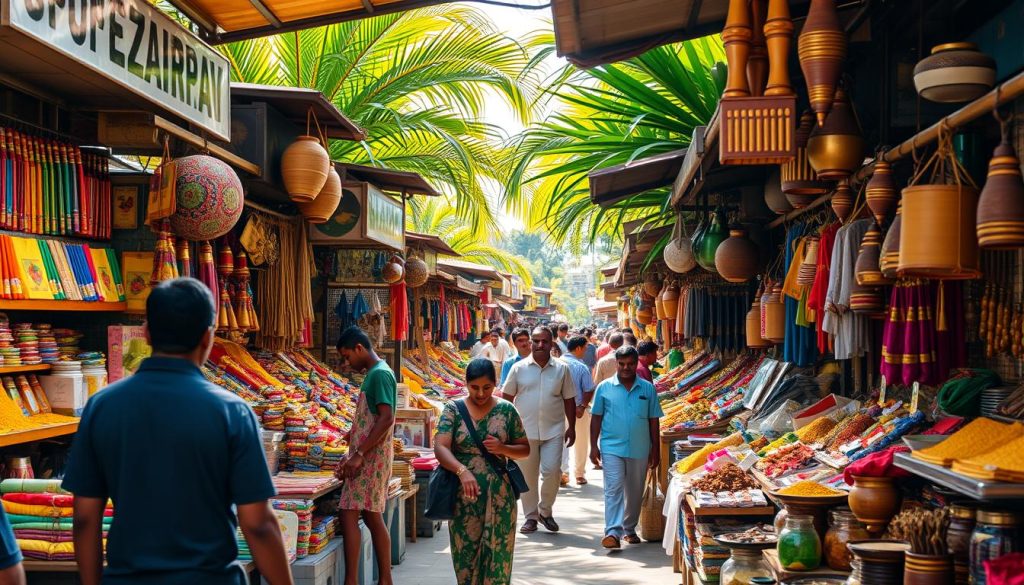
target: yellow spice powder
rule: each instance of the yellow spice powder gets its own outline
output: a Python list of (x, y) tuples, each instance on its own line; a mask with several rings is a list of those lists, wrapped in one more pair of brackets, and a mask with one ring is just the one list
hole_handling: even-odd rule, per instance
[(809, 444), (815, 442), (826, 435), (835, 427), (836, 423), (829, 416), (823, 416), (795, 432), (802, 442)]
[(836, 490), (813, 481), (805, 480), (782, 489), (778, 493), (783, 495), (821, 497), (834, 496), (842, 495), (843, 492)]
[(732, 434), (713, 444), (708, 445), (691, 454), (676, 464), (676, 469), (681, 473), (687, 473), (705, 464), (709, 455), (714, 452), (726, 447), (738, 445), (742, 442), (742, 435), (738, 432)]
[(1024, 473), (1024, 436), (1005, 443), (1001, 446), (990, 451), (971, 457), (961, 457), (957, 459), (969, 465), (983, 467), (992, 466), (1001, 470)]
[(940, 443), (926, 449), (914, 452), (915, 457), (931, 462), (948, 466), (954, 459), (968, 459), (992, 450), (1000, 445), (1024, 436), (1024, 424), (1017, 423), (1006, 424), (987, 418), (981, 417), (976, 419)]

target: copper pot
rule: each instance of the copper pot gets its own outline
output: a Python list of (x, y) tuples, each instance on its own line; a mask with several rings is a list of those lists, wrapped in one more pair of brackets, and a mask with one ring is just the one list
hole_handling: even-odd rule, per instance
[(854, 475), (854, 484), (849, 494), (849, 506), (858, 520), (865, 524), (869, 532), (874, 535), (879, 535), (883, 533), (892, 517), (898, 512), (901, 498), (895, 486), (893, 477), (871, 477)]
[(916, 554), (906, 550), (905, 555), (904, 578), (903, 585), (954, 585), (953, 557), (949, 555), (939, 556)]
[(883, 225), (898, 197), (896, 185), (892, 175), (891, 164), (880, 157), (876, 162), (873, 174), (866, 186), (865, 193), (866, 202), (879, 226)]
[(759, 253), (757, 246), (746, 236), (746, 231), (741, 228), (731, 228), (728, 236), (715, 250), (715, 268), (725, 281), (735, 283), (746, 282), (757, 273)]
[(816, 172), (819, 179), (830, 180), (840, 180), (849, 177), (853, 171), (861, 166), (864, 158), (865, 142), (853, 108), (844, 91), (840, 89), (836, 93), (835, 101), (829, 114), (823, 125), (814, 127), (808, 139), (807, 148), (809, 162)]

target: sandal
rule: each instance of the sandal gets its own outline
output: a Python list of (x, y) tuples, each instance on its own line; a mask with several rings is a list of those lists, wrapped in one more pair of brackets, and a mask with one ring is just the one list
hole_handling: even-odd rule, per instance
[(537, 532), (538, 528), (538, 524), (537, 520), (527, 519), (523, 525), (520, 530), (521, 533), (526, 534), (531, 534)]

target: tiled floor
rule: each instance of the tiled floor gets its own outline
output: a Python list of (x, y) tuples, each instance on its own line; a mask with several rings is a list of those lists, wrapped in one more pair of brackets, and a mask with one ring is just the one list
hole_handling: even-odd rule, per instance
[[(609, 553), (599, 546), (603, 530), (603, 504), (600, 471), (589, 471), (590, 484), (581, 488), (574, 485), (561, 489), (553, 512), (562, 529), (558, 534), (546, 533), (543, 528), (529, 537), (517, 533), (513, 580), (513, 585), (584, 585), (613, 583), (617, 585), (669, 585), (679, 582), (679, 576), (673, 574), (671, 566), (672, 559), (665, 554), (659, 543), (646, 543), (634, 546), (624, 545), (623, 550)], [(400, 585), (452, 585), (456, 582), (450, 556), (447, 526), (432, 538), (420, 538), (416, 544), (408, 543), (406, 558), (401, 565), (394, 568), (395, 584)]]

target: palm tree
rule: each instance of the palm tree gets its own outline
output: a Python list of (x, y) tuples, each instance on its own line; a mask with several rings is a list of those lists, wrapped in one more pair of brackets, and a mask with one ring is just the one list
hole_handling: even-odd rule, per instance
[(347, 116), (368, 130), (365, 142), (333, 141), (330, 146), (332, 159), (417, 172), (444, 191), (455, 203), (458, 215), (478, 228), (494, 225), (495, 216), (484, 190), (484, 181), (499, 177), (501, 130), (479, 120), (487, 94), (502, 96), (525, 124), (530, 121), (540, 86), (531, 57), (533, 37), (520, 42), (502, 35), (483, 12), (464, 5), (447, 4), (394, 14), (390, 14), (260, 39), (229, 44), (222, 49), (230, 62), (233, 81), (318, 89)]
[(712, 67), (725, 59), (719, 37), (706, 38), (655, 48), (633, 59), (575, 73), (562, 73), (547, 90), (559, 104), (556, 113), (515, 137), (506, 159), (507, 171), (505, 202), (509, 210), (524, 217), (530, 227), (546, 228), (555, 242), (570, 244), (575, 251), (617, 234), (622, 222), (643, 218), (655, 226), (669, 221), (668, 188), (644, 192), (604, 209), (593, 206), (589, 198), (588, 172), (686, 147), (696, 126), (708, 123), (724, 88), (724, 65)]
[(489, 230), (482, 231), (475, 229), (457, 215), (453, 206), (440, 199), (434, 199), (423, 205), (416, 214), (407, 214), (406, 226), (408, 230), (438, 236), (453, 249), (461, 255), (461, 260), (491, 266), (498, 270), (519, 276), (527, 287), (532, 286), (533, 282), (529, 269), (524, 259), (489, 243), (489, 239), (480, 235), (493, 232)]

